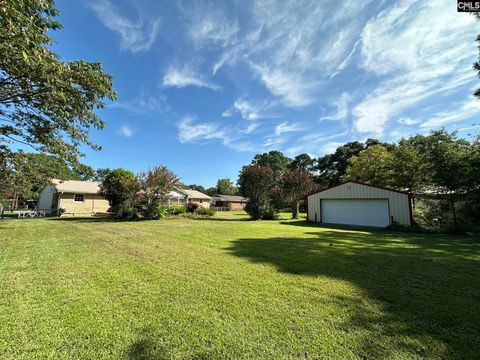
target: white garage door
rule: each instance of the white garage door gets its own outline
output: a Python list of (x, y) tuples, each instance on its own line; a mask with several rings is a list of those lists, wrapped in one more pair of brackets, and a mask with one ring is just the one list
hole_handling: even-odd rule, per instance
[(323, 223), (337, 224), (356, 225), (365, 226), (384, 227), (389, 225), (389, 219), (388, 200), (356, 200), (352, 199), (344, 200), (331, 200), (321, 199), (322, 219)]

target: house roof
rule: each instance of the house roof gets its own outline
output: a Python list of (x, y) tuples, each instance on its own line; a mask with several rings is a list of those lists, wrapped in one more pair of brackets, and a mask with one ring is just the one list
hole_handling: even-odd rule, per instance
[(220, 201), (233, 202), (246, 202), (249, 200), (244, 197), (235, 195), (216, 195), (214, 198)]
[(338, 187), (344, 185), (348, 183), (352, 183), (370, 187), (384, 190), (403, 194), (409, 195), (409, 192), (392, 189), (380, 186), (378, 186), (361, 182), (357, 181), (355, 181), (349, 180), (351, 181), (346, 181), (334, 186), (326, 188), (308, 195), (307, 197), (323, 192), (330, 189)]
[(56, 188), (58, 192), (77, 193), (92, 194), (96, 194), (100, 192), (100, 182), (86, 181), (68, 180), (52, 179), (51, 181), (52, 185)]
[(186, 189), (177, 189), (182, 192), (188, 196), (188, 198), (201, 199), (211, 199), (211, 197), (203, 193), (196, 190)]
[(167, 196), (170, 198), (181, 199), (185, 198), (186, 196), (186, 194), (179, 190), (173, 190), (169, 192)]

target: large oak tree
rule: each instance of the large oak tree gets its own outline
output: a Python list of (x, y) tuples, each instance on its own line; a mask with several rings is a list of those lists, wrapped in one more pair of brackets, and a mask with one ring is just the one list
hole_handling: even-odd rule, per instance
[(85, 144), (95, 149), (100, 149), (88, 139), (89, 130), (93, 128), (101, 129), (105, 124), (94, 111), (104, 107), (106, 99), (114, 99), (116, 95), (112, 88), (112, 77), (104, 72), (100, 63), (90, 63), (82, 60), (72, 61), (64, 61), (51, 48), (53, 40), (50, 36), (51, 32), (61, 28), (61, 24), (54, 19), (59, 13), (52, 0), (23, 0), (9, 1), (1, 0), (0, 5), (0, 150), (5, 155), (13, 142), (25, 144), (42, 152), (54, 154), (75, 164), (81, 153), (78, 146)]

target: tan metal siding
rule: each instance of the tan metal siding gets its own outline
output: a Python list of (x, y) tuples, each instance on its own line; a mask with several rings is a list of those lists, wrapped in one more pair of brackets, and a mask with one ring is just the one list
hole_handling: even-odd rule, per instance
[(63, 193), (60, 198), (59, 207), (61, 208), (65, 208), (67, 214), (91, 214), (97, 212), (107, 212), (109, 208), (109, 204), (106, 199), (99, 195), (89, 194), (85, 194), (84, 201), (82, 202), (74, 202), (74, 193)]
[(396, 192), (355, 183), (346, 183), (341, 185), (310, 196), (308, 198), (308, 219), (311, 221), (315, 221), (315, 213), (317, 213), (317, 222), (320, 222), (320, 199), (389, 199), (389, 210), (394, 222), (404, 225), (410, 225), (409, 199), (407, 194)]
[(315, 214), (316, 216), (317, 222), (320, 222), (320, 199), (319, 197), (315, 197), (309, 196), (307, 202), (308, 200), (308, 220), (311, 221), (315, 221)]

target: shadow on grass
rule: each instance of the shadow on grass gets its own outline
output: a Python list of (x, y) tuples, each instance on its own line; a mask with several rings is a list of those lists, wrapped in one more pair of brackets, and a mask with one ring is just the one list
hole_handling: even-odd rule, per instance
[(154, 331), (144, 329), (139, 335), (139, 339), (132, 343), (128, 348), (126, 354), (126, 359), (131, 360), (153, 360), (168, 359), (172, 358), (172, 354), (159, 344)]
[(196, 218), (195, 220), (217, 221), (222, 222), (248, 222), (253, 221), (249, 218), (230, 218), (214, 217), (210, 217), (208, 218)]
[(316, 228), (314, 227), (321, 228), (333, 229), (356, 230), (362, 230), (369, 231), (382, 230), (380, 229), (376, 229), (371, 227), (347, 225), (342, 225), (328, 224), (328, 225), (317, 223), (311, 222), (305, 219), (297, 220), (292, 219), (287, 221), (286, 220), (280, 221), (281, 224), (301, 227)]
[[(380, 303), (384, 315), (380, 316), (369, 308), (358, 303), (358, 298), (345, 296), (341, 301), (341, 306), (351, 315), (346, 328), (358, 330), (365, 335), (362, 358), (395, 356), (394, 349), (409, 353), (412, 357), (475, 358), (480, 354), (480, 249), (479, 241), (455, 241), (453, 237), (381, 232), (364, 232), (325, 230), (304, 233), (310, 238), (245, 238), (236, 240), (228, 250), (235, 256), (245, 258), (254, 263), (272, 264), (282, 273), (313, 277), (324, 276), (348, 281), (362, 289), (370, 300)], [(386, 348), (385, 343), (395, 344)], [(303, 226), (303, 222), (299, 222), (298, 226)], [(375, 338), (379, 330), (381, 335)], [(319, 228), (309, 226), (314, 230)]]
[(58, 217), (56, 218), (49, 218), (48, 220), (54, 221), (69, 222), (91, 223), (102, 223), (121, 222), (126, 222), (129, 220), (122, 220), (116, 219), (112, 217)]

